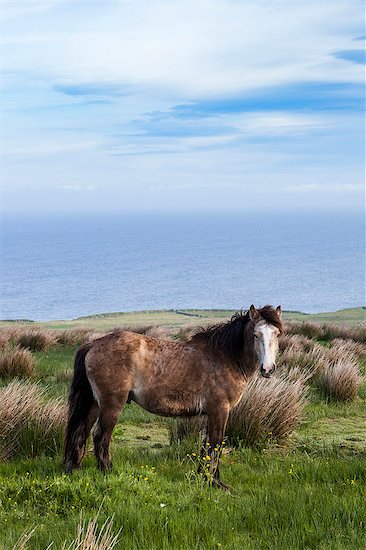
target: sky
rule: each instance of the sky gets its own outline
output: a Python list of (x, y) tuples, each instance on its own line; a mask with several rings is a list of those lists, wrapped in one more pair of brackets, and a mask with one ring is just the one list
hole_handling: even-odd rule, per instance
[(351, 0), (264, 1), (204, 0), (146, 1), (56, 0), (38, 1), (2, 0), (0, 4), (1, 82), (1, 166), (2, 212), (74, 212), (238, 210), (353, 210), (363, 206), (364, 166), (364, 47), (365, 37), (363, 1)]

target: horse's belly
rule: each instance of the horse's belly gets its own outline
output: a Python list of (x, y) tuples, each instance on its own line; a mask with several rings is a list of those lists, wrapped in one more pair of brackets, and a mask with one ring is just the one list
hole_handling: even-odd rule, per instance
[(191, 416), (204, 413), (204, 405), (203, 400), (200, 396), (196, 397), (191, 394), (189, 395), (185, 392), (176, 392), (172, 391), (161, 393), (152, 391), (148, 392), (140, 391), (134, 389), (130, 394), (130, 399), (134, 401), (146, 410), (152, 413), (167, 417), (184, 416)]

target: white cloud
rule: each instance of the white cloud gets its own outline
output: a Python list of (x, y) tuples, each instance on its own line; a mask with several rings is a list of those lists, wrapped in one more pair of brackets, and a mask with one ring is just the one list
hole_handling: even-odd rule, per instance
[(105, 2), (101, 4), (77, 2), (61, 4), (52, 3), (54, 9), (35, 14), (28, 25), (28, 17), (16, 19), (15, 29), (8, 23), (3, 33), (3, 45), (6, 53), (5, 70), (34, 71), (56, 80), (71, 82), (127, 82), (139, 86), (149, 86), (151, 92), (184, 98), (195, 98), (234, 93), (259, 87), (320, 79), (358, 81), (362, 78), (360, 68), (331, 57), (332, 51), (348, 49), (353, 29), (359, 30), (360, 3), (347, 0), (327, 2), (311, 1), (305, 2), (280, 2), (275, 5), (259, 2), (209, 2), (133, 3)]
[[(50, 2), (5, 2), (1, 39), (4, 95), (3, 108), (2, 153), (4, 157), (2, 177), (9, 193), (35, 188), (47, 203), (55, 203), (54, 193), (69, 197), (74, 190), (75, 205), (85, 192), (96, 205), (109, 202), (113, 206), (120, 200), (148, 207), (153, 193), (157, 204), (195, 204), (212, 190), (211, 202), (217, 206), (255, 202), (262, 195), (275, 204), (289, 200), (311, 202), (321, 189), (333, 189), (342, 203), (345, 193), (357, 198), (362, 175), (362, 121), (359, 113), (333, 110), (306, 111), (299, 109), (287, 110), (285, 105), (272, 109), (269, 102), (266, 111), (240, 112), (213, 112), (203, 117), (198, 110), (180, 118), (174, 107), (223, 98), (227, 102), (251, 90), (251, 96), (276, 86), (313, 82), (353, 84), (363, 82), (363, 67), (334, 57), (331, 53), (351, 48), (353, 38), (361, 34), (363, 5), (357, 0), (280, 0), (275, 3), (256, 1), (251, 2), (217, 1), (125, 2), (84, 0)], [(115, 94), (116, 85), (128, 91), (126, 97)], [(90, 94), (74, 88), (81, 85), (90, 86)]]

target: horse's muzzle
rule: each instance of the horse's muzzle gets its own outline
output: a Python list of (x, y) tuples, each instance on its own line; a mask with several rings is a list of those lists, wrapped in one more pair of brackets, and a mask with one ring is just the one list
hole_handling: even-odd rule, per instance
[(260, 373), (262, 377), (266, 378), (270, 378), (273, 373), (274, 373), (275, 369), (275, 365), (269, 370), (264, 369), (261, 365), (260, 369)]

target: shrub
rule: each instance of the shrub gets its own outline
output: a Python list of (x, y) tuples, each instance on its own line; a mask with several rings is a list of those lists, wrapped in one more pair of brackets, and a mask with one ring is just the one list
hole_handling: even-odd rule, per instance
[(357, 364), (353, 358), (348, 356), (344, 357), (341, 357), (332, 363), (329, 363), (322, 373), (319, 379), (318, 384), (325, 396), (331, 399), (343, 402), (348, 402), (354, 400), (363, 381), (361, 376), (358, 371)]
[(0, 378), (7, 378), (14, 377), (25, 378), (33, 376), (35, 369), (35, 360), (30, 351), (17, 347), (12, 349), (10, 348), (4, 350), (0, 356)]
[(20, 456), (30, 458), (42, 454), (54, 454), (62, 449), (63, 437), (63, 431), (66, 418), (66, 405), (59, 400), (54, 399), (49, 401), (46, 400), (45, 391), (36, 384), (28, 382), (13, 381), (7, 386), (0, 388), (0, 459), (5, 460)]

